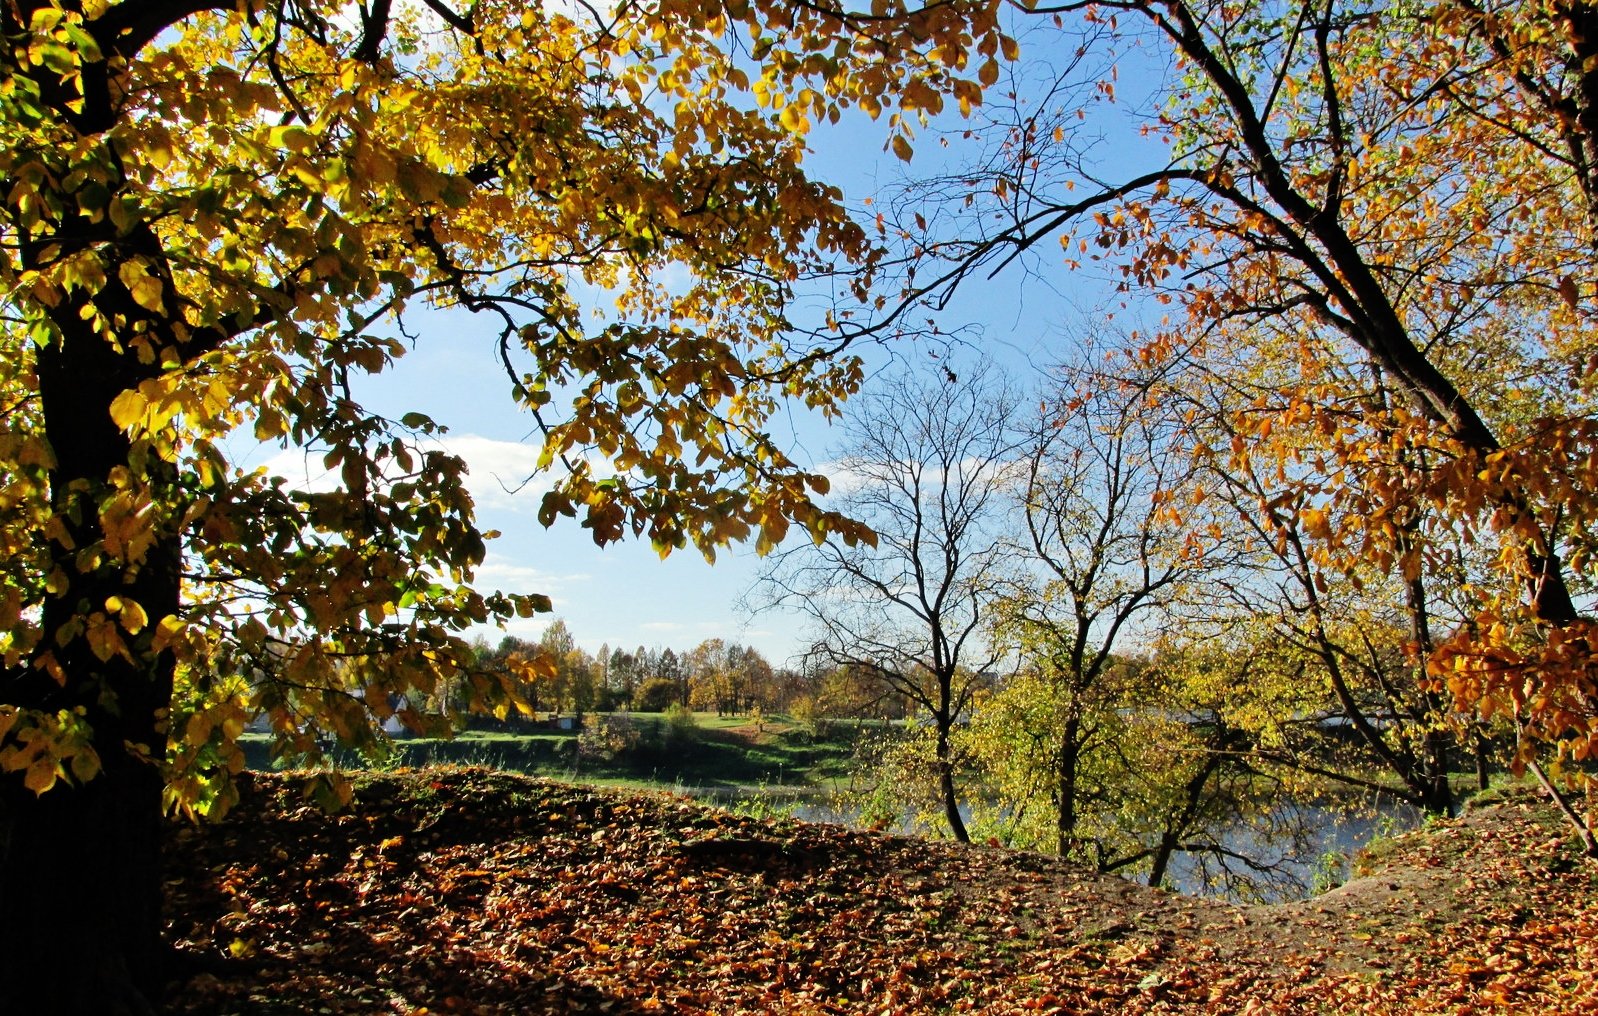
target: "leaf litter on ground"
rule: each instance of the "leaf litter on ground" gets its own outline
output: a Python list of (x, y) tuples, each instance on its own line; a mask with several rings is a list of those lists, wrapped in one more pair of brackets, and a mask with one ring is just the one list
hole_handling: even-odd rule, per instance
[(669, 796), (598, 790), (487, 770), (466, 768), (360, 775), (351, 806), (332, 816), (307, 801), (294, 775), (254, 775), (237, 810), (216, 826), (171, 826), (167, 864), (168, 933), (177, 959), (167, 1005), (176, 1016), (289, 1014), (794, 1013), (1569, 1013), (1598, 1013), (1598, 867), (1580, 859), (1550, 809), (1523, 795), (1398, 839), (1366, 876), (1307, 902), (1249, 907), (1154, 890), (1042, 855), (891, 836), (793, 820), (756, 820)]

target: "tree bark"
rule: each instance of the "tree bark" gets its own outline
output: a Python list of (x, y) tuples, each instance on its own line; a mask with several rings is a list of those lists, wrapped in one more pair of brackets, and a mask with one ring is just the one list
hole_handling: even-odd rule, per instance
[[(173, 689), (173, 656), (152, 646), (159, 619), (180, 613), (180, 539), (171, 520), (182, 513), (171, 466), (154, 457), (131, 470), (132, 445), (110, 418), (111, 400), (158, 369), (96, 334), (70, 300), (53, 315), (59, 338), (37, 352), (40, 402), (54, 463), (49, 476), (51, 507), (66, 533), (48, 548), (55, 584), (42, 605), (43, 638), (34, 662), (49, 653), (65, 678), (59, 682), (38, 665), (6, 673), (0, 701), (50, 714), (78, 712), (89, 726), (101, 772), (78, 786), (63, 780), (40, 796), (25, 788), (18, 773), (0, 780), (0, 976), (7, 1012), (78, 1016), (154, 1013), (163, 988), (160, 849), (163, 781), (158, 765), (166, 750), (165, 715)], [(118, 466), (153, 485), (153, 509), (141, 524), (152, 527), (155, 541), (142, 555), (106, 553), (100, 510)], [(81, 632), (81, 621), (115, 596), (138, 603), (149, 619), (140, 632), (121, 631), (128, 652), (101, 660)], [(101, 309), (123, 297), (121, 310), (136, 313), (132, 299), (113, 282), (95, 298)]]
[[(172, 697), (174, 660), (152, 644), (160, 619), (179, 614), (181, 540), (174, 521), (183, 511), (173, 467), (148, 448), (135, 449), (108, 411), (117, 395), (162, 372), (161, 356), (140, 358), (132, 341), (141, 331), (157, 351), (181, 348), (168, 321), (140, 306), (118, 276), (119, 259), (140, 255), (156, 273), (165, 265), (160, 240), (146, 223), (125, 231), (78, 211), (67, 194), (53, 230), (19, 236), (20, 265), (49, 274), (55, 260), (95, 247), (105, 262), (107, 281), (97, 293), (70, 292), (48, 310), (55, 335), (35, 350), (39, 405), (51, 454), (47, 497), (58, 528), (43, 539), (49, 583), (39, 610), (42, 639), (28, 661), (0, 675), (0, 702), (48, 716), (82, 717), (99, 770), (91, 780), (62, 779), (41, 795), (26, 788), (19, 772), (0, 777), (0, 1010), (49, 1016), (146, 1016), (157, 1011), (164, 982), (161, 907), (162, 761), (166, 748), (165, 716)], [(80, 83), (40, 75), (40, 103), (88, 144), (95, 144), (127, 112), (117, 69), (173, 24), (201, 10), (232, 6), (215, 0), (153, 0), (113, 6), (84, 22), (106, 57), (85, 59)], [(125, 470), (122, 486), (148, 484), (151, 506), (135, 521), (154, 539), (141, 549), (108, 546), (101, 516), (116, 470)], [(97, 611), (117, 622), (110, 597), (138, 604), (148, 619), (144, 625), (117, 625), (126, 650), (101, 659), (84, 634), (83, 622)], [(27, 0), (0, 10), (0, 27), (12, 41), (43, 3)], [(231, 331), (189, 330), (188, 356), (231, 335)], [(100, 152), (108, 188), (120, 190), (120, 157), (109, 145)], [(110, 341), (90, 320), (115, 321), (118, 341)]]
[(1069, 857), (1076, 847), (1078, 765), (1081, 752), (1079, 718), (1073, 715), (1067, 721), (1060, 740), (1058, 757), (1059, 795), (1057, 810), (1057, 852), (1060, 857)]
[(1157, 889), (1164, 883), (1170, 863), (1181, 844), (1180, 837), (1189, 828), (1203, 803), (1204, 791), (1213, 775), (1220, 768), (1228, 753), (1236, 749), (1241, 742), (1241, 734), (1219, 726), (1206, 739), (1206, 753), (1203, 764), (1189, 779), (1184, 788), (1182, 811), (1173, 822), (1168, 822), (1155, 853), (1147, 884)]
[(949, 735), (953, 720), (946, 712), (936, 715), (937, 731), (936, 754), (940, 791), (948, 824), (955, 840), (961, 843), (970, 843), (970, 837), (959, 810), (958, 796), (954, 779), (952, 755)]
[[(1449, 748), (1451, 740), (1435, 723), (1444, 713), (1445, 706), (1436, 693), (1424, 690), (1421, 700), (1426, 710), (1423, 720), (1428, 726), (1419, 754), (1423, 807), (1429, 814), (1452, 817), (1456, 810), (1456, 803), (1449, 780)], [(1422, 661), (1430, 657), (1435, 647), (1431, 632), (1429, 611), (1424, 578), (1418, 575), (1406, 581), (1406, 608), (1417, 655)], [(1417, 686), (1424, 687), (1424, 663), (1417, 677)]]
[(6, 780), (0, 799), (0, 922), (0, 976), (4, 983), (5, 1011), (50, 1016), (148, 1016), (156, 1012), (163, 985), (160, 858), (161, 783), (156, 768), (124, 758), (82, 787), (58, 787), (37, 798), (14, 778)]
[[(1426, 418), (1443, 426), (1460, 447), (1482, 457), (1501, 450), (1501, 442), (1476, 407), (1418, 343), (1359, 242), (1350, 235), (1337, 208), (1306, 192), (1284, 162), (1253, 91), (1205, 37), (1204, 13), (1192, 4), (1177, 2), (1142, 9), (1219, 92), (1232, 111), (1248, 176), (1287, 216), (1276, 222), (1272, 244), (1279, 243), (1318, 279), (1328, 301), (1343, 312), (1328, 318), (1378, 366), (1397, 381), (1407, 400)], [(1565, 627), (1578, 619), (1560, 559), (1548, 549), (1528, 540), (1521, 545), (1533, 616), (1545, 624)], [(1255, 206), (1253, 200), (1220, 174), (1206, 184), (1217, 197), (1244, 211)], [(1574, 40), (1590, 25), (1598, 26), (1598, 15), (1584, 2), (1566, 9)], [(1524, 493), (1510, 492), (1495, 499), (1519, 521), (1532, 515)], [(1581, 84), (1598, 96), (1598, 73), (1588, 69)], [(1598, 112), (1589, 121), (1598, 128)]]

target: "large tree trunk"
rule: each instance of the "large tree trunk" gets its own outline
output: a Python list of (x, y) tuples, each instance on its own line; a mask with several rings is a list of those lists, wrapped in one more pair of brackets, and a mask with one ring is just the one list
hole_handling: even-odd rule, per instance
[[(160, 619), (179, 613), (181, 545), (171, 519), (181, 512), (170, 467), (153, 456), (129, 473), (154, 485), (153, 508), (141, 521), (154, 535), (144, 551), (107, 552), (100, 514), (115, 468), (128, 469), (133, 448), (108, 414), (112, 399), (156, 370), (92, 332), (71, 302), (55, 315), (60, 337), (37, 352), (40, 400), (54, 463), (49, 479), (52, 511), (65, 528), (48, 550), (55, 581), (42, 609), (43, 639), (32, 663), (49, 656), (59, 668), (54, 678), (43, 667), (27, 666), (6, 674), (0, 701), (52, 715), (78, 712), (89, 725), (101, 772), (85, 782), (63, 780), (39, 796), (24, 787), (18, 773), (0, 779), (0, 987), (5, 1011), (53, 1016), (113, 1016), (154, 1012), (163, 986), (160, 853), (162, 776), (158, 765), (166, 750), (165, 716), (174, 686), (172, 653), (155, 651), (152, 642)], [(127, 652), (101, 659), (82, 632), (82, 621), (93, 612), (115, 614), (106, 604), (111, 596), (139, 603), (149, 620), (139, 631), (120, 630)]]
[(0, 969), (5, 1012), (38, 1016), (143, 1016), (157, 1011), (163, 980), (160, 861), (160, 782), (158, 770), (125, 757), (108, 761), (107, 771), (81, 787), (58, 787), (37, 798), (14, 778), (7, 779), (0, 800)]

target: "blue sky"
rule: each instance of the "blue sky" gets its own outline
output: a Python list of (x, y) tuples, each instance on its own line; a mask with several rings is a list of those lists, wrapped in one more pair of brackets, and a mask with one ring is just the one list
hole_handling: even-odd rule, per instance
[[(779, 666), (803, 648), (803, 622), (795, 615), (769, 613), (750, 619), (736, 605), (759, 571), (759, 561), (749, 547), (724, 549), (713, 567), (691, 548), (661, 560), (646, 542), (630, 541), (599, 549), (572, 519), (545, 530), (535, 519), (543, 484), (532, 476), (538, 449), (533, 420), (515, 406), (497, 360), (493, 322), (458, 311), (407, 314), (407, 327), (421, 336), (410, 352), (357, 393), (370, 409), (395, 417), (412, 410), (423, 411), (448, 428), (447, 447), (470, 463), (469, 483), (483, 528), (500, 531), (478, 576), (480, 586), (550, 595), (554, 614), (513, 623), (508, 633), (535, 638), (553, 616), (563, 618), (583, 648), (661, 646), (687, 649), (712, 636), (753, 645)], [(970, 286), (938, 321), (944, 328), (975, 327), (977, 340), (966, 355), (996, 356), (1018, 375), (1050, 360), (1073, 320), (1110, 300), (1104, 279), (1053, 267), (1057, 256), (1048, 253), (1042, 280), (1015, 272)], [(882, 151), (887, 125), (860, 118), (815, 132), (806, 166), (813, 175), (843, 188), (852, 206), (903, 179), (903, 163)], [(840, 436), (797, 406), (786, 415), (797, 460), (813, 466), (824, 464)], [(322, 472), (317, 456), (260, 448), (243, 456), (241, 466), (270, 462), (270, 468), (292, 478), (313, 479)], [(967, 158), (957, 136), (944, 148), (933, 133), (922, 133), (911, 173), (924, 174)], [(1119, 157), (1136, 147), (1123, 138), (1113, 143)], [(899, 350), (902, 360), (925, 358), (925, 352)], [(481, 634), (495, 642), (502, 633), (485, 629)]]

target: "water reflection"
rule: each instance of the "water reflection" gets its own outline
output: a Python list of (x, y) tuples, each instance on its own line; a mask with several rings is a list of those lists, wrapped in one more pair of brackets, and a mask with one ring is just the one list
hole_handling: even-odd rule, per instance
[[(1281, 808), (1253, 823), (1241, 823), (1221, 831), (1209, 852), (1182, 851), (1172, 859), (1165, 887), (1192, 895), (1220, 897), (1247, 903), (1271, 903), (1303, 898), (1340, 884), (1350, 877), (1352, 859), (1374, 839), (1398, 834), (1418, 827), (1423, 817), (1417, 808), (1385, 798), (1329, 803), (1300, 803)], [(758, 817), (789, 816), (801, 820), (864, 828), (859, 808), (840, 801), (835, 795), (800, 788), (765, 787), (701, 792), (695, 795), (715, 804)], [(913, 836), (919, 832), (910, 816), (903, 816), (895, 826), (881, 831)], [(962, 816), (970, 818), (969, 810), (962, 806)]]

